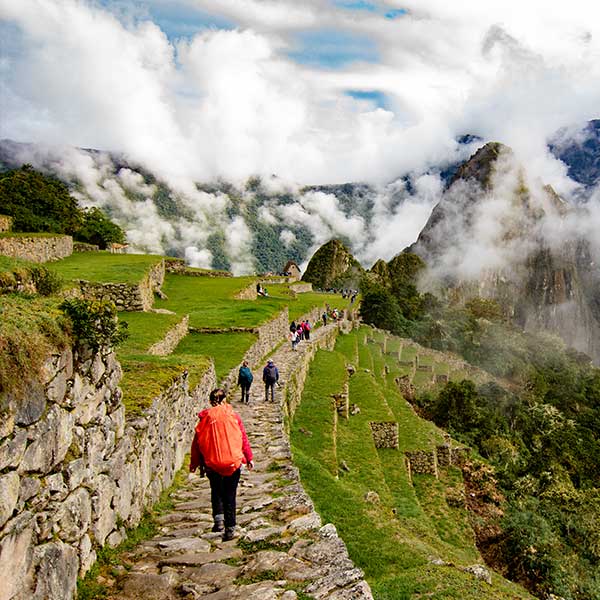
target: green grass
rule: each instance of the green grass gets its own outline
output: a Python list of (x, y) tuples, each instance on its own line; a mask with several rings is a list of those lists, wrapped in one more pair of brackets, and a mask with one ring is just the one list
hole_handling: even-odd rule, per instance
[(151, 406), (154, 399), (158, 396), (186, 369), (189, 374), (189, 386), (192, 390), (197, 384), (210, 365), (210, 358), (194, 355), (171, 355), (164, 357), (144, 355), (128, 355), (119, 357), (123, 370), (123, 377), (120, 384), (123, 392), (123, 400), (128, 416), (138, 415)]
[[(404, 462), (404, 451), (410, 449), (432, 449), (444, 440), (442, 432), (432, 424), (419, 418), (397, 390), (394, 379), (400, 369), (394, 356), (382, 356), (378, 344), (364, 345), (364, 329), (338, 338), (335, 352), (318, 351), (310, 368), (302, 398), (291, 425), (291, 438), (294, 460), (299, 467), (303, 483), (324, 520), (335, 524), (355, 563), (364, 570), (377, 600), (421, 597), (463, 599), (490, 598), (494, 599), (531, 598), (521, 588), (495, 575), (493, 588), (454, 568), (433, 566), (428, 557), (438, 556), (449, 562), (466, 565), (481, 561), (464, 508), (450, 507), (446, 501), (446, 490), (463, 485), (459, 470), (450, 469), (437, 480), (432, 476), (415, 476), (415, 485), (410, 481)], [(336, 440), (332, 439), (334, 409), (325, 402), (330, 387), (340, 386), (345, 376), (345, 364), (355, 358), (358, 346), (361, 367), (371, 364), (378, 370), (386, 363), (391, 372), (385, 377), (359, 370), (349, 379), (350, 402), (360, 405), (361, 414), (338, 420)], [(397, 420), (399, 427), (399, 450), (374, 448), (369, 421), (384, 421)], [(338, 479), (331, 467), (337, 454), (337, 462), (345, 461), (350, 471), (340, 470)], [(381, 502), (373, 504), (364, 501), (367, 491), (376, 491)]]
[(161, 340), (165, 336), (169, 329), (176, 325), (182, 319), (179, 315), (139, 312), (119, 312), (119, 319), (128, 324), (129, 338), (117, 348), (117, 355), (141, 354), (145, 353), (153, 344)]
[(188, 334), (179, 344), (172, 355), (176, 356), (181, 355), (209, 356), (213, 358), (218, 381), (222, 380), (233, 368), (240, 364), (246, 351), (256, 342), (258, 336), (250, 332), (233, 332), (231, 333), (220, 333)]
[(310, 293), (298, 294), (296, 299), (291, 295), (287, 284), (272, 284), (268, 286), (270, 297), (259, 297), (255, 300), (236, 300), (235, 295), (249, 286), (254, 285), (257, 279), (252, 277), (222, 278), (187, 277), (183, 275), (167, 274), (162, 290), (168, 295), (168, 300), (159, 300), (154, 304), (158, 308), (166, 308), (180, 314), (190, 314), (190, 327), (199, 328), (256, 327), (273, 317), (288, 305), (291, 320), (298, 318), (314, 308), (323, 306), (341, 298), (330, 294)]
[(137, 283), (141, 281), (151, 266), (159, 262), (163, 257), (159, 256), (136, 254), (113, 254), (104, 252), (90, 252), (74, 253), (69, 257), (53, 263), (49, 263), (45, 266), (57, 273), (66, 280), (82, 279), (95, 282), (108, 283)]
[(409, 361), (414, 360), (414, 359), (418, 352), (416, 347), (407, 345), (403, 345), (402, 351), (400, 359), (404, 361)]
[(0, 238), (13, 238), (17, 237), (20, 238), (34, 238), (39, 237), (46, 238), (65, 237), (66, 234), (46, 232), (35, 232), (31, 233), (23, 232), (0, 232)]
[(32, 262), (16, 258), (0, 255), (0, 272), (4, 272), (6, 271), (11, 272), (17, 269), (25, 268), (30, 267), (36, 264)]

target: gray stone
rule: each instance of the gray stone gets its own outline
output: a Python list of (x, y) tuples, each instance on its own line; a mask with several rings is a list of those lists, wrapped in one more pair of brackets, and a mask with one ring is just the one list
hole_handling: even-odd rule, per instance
[(22, 396), (18, 398), (11, 397), (10, 402), (15, 408), (15, 424), (20, 425), (29, 426), (40, 419), (44, 412), (46, 407), (46, 397), (44, 389), (41, 383), (37, 380), (30, 379), (25, 381)]
[(183, 565), (184, 566), (200, 566), (209, 563), (222, 561), (228, 559), (242, 557), (242, 551), (235, 547), (223, 547), (212, 552), (188, 554), (177, 555), (163, 559), (159, 561), (159, 566)]
[(70, 461), (67, 465), (64, 471), (69, 489), (71, 491), (78, 487), (89, 478), (90, 472), (83, 458), (77, 458), (77, 459)]
[(27, 430), (18, 428), (11, 438), (5, 440), (0, 447), (0, 471), (1, 471), (7, 468), (14, 468), (18, 467), (26, 449), (27, 439)]
[(15, 424), (15, 418), (13, 413), (4, 411), (0, 413), (0, 439), (7, 437), (13, 433)]
[(492, 579), (490, 571), (483, 565), (479, 564), (475, 564), (460, 569), (466, 572), (471, 574), (477, 579), (483, 581), (490, 585), (492, 584)]
[(318, 599), (329, 597), (329, 594), (337, 588), (343, 588), (349, 585), (357, 582), (363, 578), (363, 571), (357, 568), (353, 568), (342, 571), (337, 571), (314, 582), (305, 589), (307, 593)]
[(20, 468), (24, 471), (38, 471), (46, 474), (56, 465), (64, 459), (72, 440), (72, 417), (66, 410), (54, 405), (43, 420), (37, 423), (32, 433), (33, 441), (26, 450)]
[(314, 579), (324, 573), (315, 568), (307, 565), (298, 559), (290, 556), (286, 552), (270, 551), (260, 551), (251, 557), (243, 570), (243, 575), (247, 577), (253, 577), (268, 572), (282, 572), (285, 578), (297, 581), (302, 581)]
[(97, 353), (94, 357), (91, 367), (90, 372), (91, 378), (94, 384), (98, 383), (106, 371), (106, 368), (102, 360), (102, 357), (100, 353)]
[(46, 388), (46, 396), (51, 402), (58, 403), (62, 403), (67, 392), (67, 374), (63, 371), (59, 371)]
[(11, 472), (0, 477), (0, 529), (12, 516), (13, 512), (17, 505), (19, 495), (20, 479), (17, 473)]
[(84, 532), (87, 532), (91, 522), (91, 501), (89, 493), (85, 488), (79, 488), (71, 493), (60, 506), (56, 513), (54, 520), (54, 531), (59, 535), (61, 539), (67, 542), (74, 542), (78, 540)]
[(92, 543), (89, 535), (85, 534), (81, 539), (79, 546), (79, 553), (80, 565), (79, 576), (83, 578), (95, 562), (97, 557), (95, 550), (93, 550)]
[(35, 591), (32, 597), (33, 600), (71, 600), (75, 594), (78, 571), (78, 562), (77, 551), (71, 546), (59, 541), (46, 544), (36, 547), (34, 551), (34, 562), (37, 568), (37, 577)]
[(0, 586), (0, 598), (5, 599), (13, 598), (16, 594), (29, 590), (32, 580), (32, 571), (33, 547), (32, 543), (33, 533), (33, 521), (31, 513), (24, 513), (12, 522), (12, 526), (5, 530), (4, 536), (0, 541)]
[(101, 474), (94, 479), (95, 490), (92, 495), (92, 521), (91, 530), (95, 538), (100, 545), (103, 545), (107, 536), (116, 526), (116, 522), (117, 516), (112, 507), (112, 503), (115, 493), (115, 485), (113, 481), (105, 475)]
[(236, 579), (241, 574), (241, 568), (221, 563), (214, 562), (210, 562), (192, 570), (186, 571), (186, 578), (196, 583), (213, 585), (217, 589), (223, 586), (224, 582)]
[(209, 552), (211, 548), (211, 544), (204, 539), (200, 538), (185, 537), (177, 539), (161, 541), (157, 543), (158, 547), (159, 547), (167, 552), (177, 552), (181, 551), (190, 553), (197, 552)]
[(372, 592), (368, 583), (364, 580), (349, 588), (339, 589), (327, 596), (328, 600), (373, 600)]
[(327, 524), (320, 528), (318, 533), (320, 538), (324, 539), (328, 539), (337, 538), (338, 536), (337, 530), (335, 526), (331, 523), (327, 523)]
[(321, 519), (318, 513), (312, 512), (308, 514), (297, 518), (290, 522), (288, 526), (288, 530), (295, 532), (303, 532), (313, 530), (320, 529), (322, 525)]
[(303, 546), (295, 547), (290, 550), (290, 554), (312, 562), (318, 565), (333, 565), (340, 570), (351, 570), (354, 566), (348, 555), (347, 549), (343, 541), (338, 537), (335, 538), (323, 539), (318, 541), (305, 547)]
[(172, 587), (173, 582), (170, 574), (135, 573), (131, 573), (124, 581), (121, 597), (125, 598), (151, 600), (173, 600), (179, 596)]
[(67, 495), (68, 489), (64, 483), (63, 475), (59, 472), (48, 476), (44, 479), (44, 485), (47, 490), (51, 496), (53, 500), (60, 500), (64, 499)]
[(23, 503), (29, 500), (35, 496), (39, 493), (41, 487), (41, 483), (40, 479), (33, 477), (22, 477), (21, 479), (19, 493), (19, 503)]
[(253, 530), (247, 531), (243, 538), (245, 540), (253, 543), (266, 540), (272, 537), (281, 535), (285, 529), (285, 526), (281, 526), (279, 527), (273, 527), (261, 528)]
[(107, 537), (106, 542), (107, 545), (112, 548), (119, 546), (127, 537), (124, 528), (122, 528), (117, 531), (114, 531)]

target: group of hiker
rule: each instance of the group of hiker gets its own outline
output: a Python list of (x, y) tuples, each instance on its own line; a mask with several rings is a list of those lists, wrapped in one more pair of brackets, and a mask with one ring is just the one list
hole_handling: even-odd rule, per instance
[(290, 325), (290, 333), (288, 334), (288, 338), (291, 343), (292, 350), (295, 351), (300, 341), (305, 340), (310, 341), (310, 336), (311, 326), (309, 321), (310, 320), (306, 319), (297, 324), (293, 320)]
[[(242, 420), (226, 400), (226, 393), (221, 387), (211, 391), (209, 397), (210, 407), (201, 411), (198, 415), (199, 419), (192, 443), (189, 469), (193, 474), (198, 468), (201, 476), (207, 475), (210, 485), (213, 522), (212, 531), (222, 533), (222, 541), (234, 540), (236, 523), (236, 499), (237, 489), (243, 464), (250, 470), (254, 469), (253, 454)], [(265, 401), (275, 402), (275, 388), (279, 380), (279, 371), (273, 360), (269, 360), (263, 370), (263, 382), (265, 386)], [(250, 387), (253, 381), (253, 375), (249, 367), (248, 361), (244, 360), (238, 372), (238, 384), (241, 389), (241, 402), (248, 404)]]
[[(198, 468), (201, 476), (206, 475), (210, 483), (213, 524), (212, 531), (222, 533), (222, 541), (232, 540), (235, 536), (236, 518), (236, 494), (243, 464), (250, 470), (254, 468), (253, 455), (243, 423), (240, 417), (226, 400), (226, 392), (221, 387), (212, 391), (209, 396), (210, 407), (201, 411), (198, 415), (199, 419), (192, 444), (189, 469), (193, 474)], [(275, 387), (279, 385), (279, 371), (273, 360), (269, 359), (261, 372), (265, 391), (265, 402), (275, 402)], [(246, 359), (239, 368), (237, 383), (241, 390), (241, 402), (247, 405), (250, 401), (250, 390), (254, 377)], [(298, 323), (291, 321), (289, 337), (294, 351), (301, 340), (310, 341), (311, 324), (307, 318)], [(325, 326), (328, 314), (335, 320), (339, 319), (336, 308), (331, 312), (328, 306), (323, 315), (323, 322)]]

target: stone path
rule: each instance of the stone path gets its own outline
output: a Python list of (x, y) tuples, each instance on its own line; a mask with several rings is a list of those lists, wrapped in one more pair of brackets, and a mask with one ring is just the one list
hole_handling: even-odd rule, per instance
[[(232, 402), (235, 410), (242, 416), (255, 457), (255, 471), (243, 471), (237, 496), (238, 538), (222, 543), (220, 534), (211, 533), (210, 489), (207, 479), (194, 475), (172, 496), (176, 503), (173, 511), (160, 517), (160, 535), (147, 541), (124, 557), (132, 568), (117, 579), (110, 598), (145, 600), (197, 599), (218, 600), (291, 600), (308, 597), (341, 600), (372, 600), (370, 588), (364, 580), (362, 571), (354, 566), (332, 523), (324, 526), (299, 481), (298, 470), (292, 464), (289, 443), (284, 431), (280, 405), (285, 393), (284, 386), (278, 387), (276, 403), (265, 403), (260, 368), (256, 367), (249, 405), (241, 405), (238, 394)], [(307, 347), (303, 341), (294, 353), (286, 342), (273, 356), (283, 382), (287, 381), (294, 363)], [(324, 332), (322, 327), (312, 333), (317, 338)]]

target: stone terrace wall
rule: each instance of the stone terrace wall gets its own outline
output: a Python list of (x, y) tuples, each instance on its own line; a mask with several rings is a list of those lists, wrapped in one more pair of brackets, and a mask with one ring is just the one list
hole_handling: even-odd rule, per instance
[(12, 217), (5, 215), (0, 215), (0, 232), (7, 232), (11, 230), (13, 221)]
[(152, 345), (148, 350), (148, 354), (160, 356), (166, 356), (172, 353), (181, 340), (188, 334), (189, 328), (189, 315), (185, 315), (182, 320), (169, 330), (162, 340)]
[[(289, 323), (289, 316), (288, 309), (286, 308), (274, 318), (257, 328), (250, 330), (258, 335), (258, 339), (245, 354), (243, 359), (248, 361), (254, 367), (258, 366), (259, 362), (263, 357), (271, 352), (280, 344), (287, 334)], [(226, 390), (236, 385), (239, 367), (239, 365), (231, 370), (222, 384)], [(257, 380), (257, 373), (254, 380), (258, 383), (260, 380), (260, 376)]]
[(95, 561), (97, 549), (107, 543), (114, 546), (124, 539), (125, 527), (138, 524), (146, 507), (152, 505), (171, 482), (189, 448), (200, 402), (216, 384), (214, 369), (210, 369), (193, 392), (189, 392), (186, 372), (175, 380), (141, 417), (127, 421), (118, 384), (122, 374), (113, 352), (79, 354), (68, 349), (47, 360), (42, 381), (31, 379), (24, 401), (10, 401), (0, 418), (0, 570), (0, 599), (5, 600), (44, 600), (69, 599), (74, 595), (77, 577), (84, 574)]
[(0, 254), (33, 262), (42, 263), (61, 259), (71, 255), (73, 252), (73, 241), (71, 236), (58, 234), (54, 236), (33, 236), (29, 237), (21, 236), (13, 236), (0, 237)]
[(164, 280), (165, 271), (164, 260), (151, 267), (148, 273), (139, 284), (115, 283), (102, 283), (79, 280), (82, 297), (109, 300), (116, 304), (117, 310), (134, 311), (148, 311), (152, 308), (154, 300), (154, 292), (160, 289)]
[(165, 268), (167, 273), (181, 274), (194, 277), (233, 277), (232, 273), (228, 271), (216, 270), (195, 270), (187, 266), (184, 260), (170, 257), (165, 259)]

